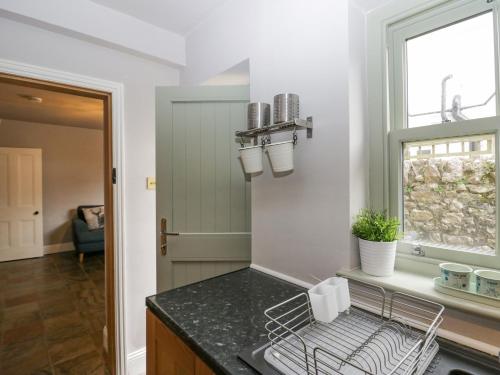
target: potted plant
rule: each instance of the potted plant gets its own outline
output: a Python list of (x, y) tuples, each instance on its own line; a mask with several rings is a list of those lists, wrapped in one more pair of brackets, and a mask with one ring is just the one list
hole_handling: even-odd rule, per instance
[(357, 216), (352, 228), (352, 232), (359, 240), (359, 245), (362, 270), (366, 273), (375, 276), (389, 276), (393, 274), (394, 268), (397, 241), (400, 237), (399, 227), (400, 223), (398, 217), (388, 217), (385, 212), (366, 209), (363, 209)]

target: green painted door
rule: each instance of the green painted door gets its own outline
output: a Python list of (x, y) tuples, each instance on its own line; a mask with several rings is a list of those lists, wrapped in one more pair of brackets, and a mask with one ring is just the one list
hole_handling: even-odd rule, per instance
[[(246, 128), (246, 108), (249, 97), (248, 86), (203, 86), (199, 87), (158, 87), (156, 91), (156, 186), (157, 246), (157, 292), (173, 288), (248, 266), (250, 259), (251, 238), (250, 231), (250, 184), (242, 170), (238, 156), (239, 144), (234, 136), (235, 130)], [(161, 232), (174, 233), (166, 235)]]

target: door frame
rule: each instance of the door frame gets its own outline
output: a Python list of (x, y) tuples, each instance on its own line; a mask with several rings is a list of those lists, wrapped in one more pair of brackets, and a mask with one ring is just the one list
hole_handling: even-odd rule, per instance
[[(108, 213), (105, 223), (105, 236), (108, 240), (105, 247), (106, 321), (108, 344), (108, 355), (111, 374), (126, 374), (127, 359), (125, 326), (124, 279), (124, 238), (123, 234), (124, 222), (123, 138), (124, 120), (124, 84), (18, 62), (4, 59), (0, 59), (0, 80), (55, 91), (102, 99), (104, 103), (105, 117), (104, 131), (105, 173), (105, 209)], [(113, 186), (112, 177), (113, 167), (116, 172), (116, 182)]]

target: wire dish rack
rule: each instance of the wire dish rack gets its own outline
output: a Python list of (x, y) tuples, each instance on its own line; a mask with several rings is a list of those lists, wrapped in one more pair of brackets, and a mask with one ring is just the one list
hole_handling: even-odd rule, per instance
[(396, 292), (389, 295), (382, 287), (349, 279), (349, 287), (352, 305), (349, 310), (341, 314), (332, 322), (327, 324), (315, 320), (307, 293), (300, 294), (266, 310), (265, 314), (268, 319), (266, 327), (270, 344), (264, 355), (265, 360), (281, 373), (307, 375), (311, 374), (374, 375), (396, 375), (422, 374), (428, 366), (439, 349), (435, 339), (438, 328), (442, 321), (443, 306), (436, 303), (402, 293)]

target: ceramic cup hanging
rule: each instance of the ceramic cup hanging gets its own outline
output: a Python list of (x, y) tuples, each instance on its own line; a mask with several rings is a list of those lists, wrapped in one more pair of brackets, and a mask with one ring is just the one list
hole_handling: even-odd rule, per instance
[(293, 139), (289, 141), (280, 142), (268, 144), (265, 147), (270, 159), (273, 172), (285, 172), (292, 171), (294, 168), (293, 155), (294, 143)]
[(259, 144), (258, 146), (243, 147), (239, 149), (241, 159), (245, 173), (249, 174), (258, 173), (263, 171), (262, 152), (262, 148)]

